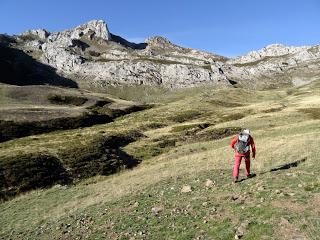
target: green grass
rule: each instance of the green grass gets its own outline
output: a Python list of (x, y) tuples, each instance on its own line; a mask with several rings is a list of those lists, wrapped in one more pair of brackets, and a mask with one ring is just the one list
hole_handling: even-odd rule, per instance
[(202, 123), (200, 124), (193, 124), (185, 125), (175, 126), (172, 128), (172, 132), (179, 132), (188, 130), (193, 129), (204, 129), (210, 126), (210, 124), (208, 123)]
[[(1, 203), (0, 234), (2, 238), (59, 239), (87, 238), (92, 239), (168, 239), (232, 239), (240, 225), (246, 222), (243, 239), (292, 239), (296, 237), (311, 239), (315, 237), (319, 231), (319, 163), (319, 121), (316, 110), (320, 100), (319, 82), (299, 88), (251, 92), (244, 89), (200, 89), (187, 90), (175, 93), (169, 93), (171, 101), (163, 101), (155, 107), (121, 117), (112, 123), (85, 128), (40, 135), (34, 141), (32, 137), (23, 138), (1, 144), (0, 157), (10, 156), (14, 153), (39, 153), (43, 151), (52, 156), (59, 156), (64, 151), (68, 152), (65, 157), (76, 164), (81, 164), (81, 157), (89, 153), (98, 154), (104, 144), (95, 143), (97, 137), (117, 136), (121, 133), (138, 130), (140, 136), (127, 145), (118, 149), (135, 158), (139, 157), (142, 161), (136, 168), (125, 170), (110, 176), (95, 176), (82, 180), (73, 186), (62, 186), (58, 185), (48, 189), (40, 189), (26, 193), (11, 200)], [(252, 170), (258, 176), (233, 185), (231, 179), (233, 153), (229, 146), (231, 138), (243, 127), (251, 128), (257, 148), (257, 158), (252, 164)], [(294, 167), (274, 171), (270, 170), (301, 159), (307, 159)], [(181, 188), (185, 185), (190, 185), (193, 190), (188, 193), (181, 193)], [(216, 183), (209, 188), (204, 185), (208, 178)], [(161, 210), (156, 215), (151, 209), (155, 207)], [(244, 174), (242, 169), (240, 173), (242, 179)], [(84, 150), (78, 149), (80, 143)], [(302, 94), (287, 94), (291, 92)]]
[(278, 58), (282, 58), (287, 56), (287, 53), (286, 55), (276, 56), (277, 57), (273, 56), (266, 56), (258, 60), (244, 63), (237, 63), (233, 64), (234, 66), (239, 67), (250, 67), (255, 66), (261, 63), (271, 60)]

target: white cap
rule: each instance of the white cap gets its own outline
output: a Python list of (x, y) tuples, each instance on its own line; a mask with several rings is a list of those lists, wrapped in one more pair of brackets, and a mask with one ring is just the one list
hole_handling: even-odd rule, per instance
[(250, 135), (250, 130), (249, 129), (245, 129), (244, 128), (243, 133), (246, 134)]

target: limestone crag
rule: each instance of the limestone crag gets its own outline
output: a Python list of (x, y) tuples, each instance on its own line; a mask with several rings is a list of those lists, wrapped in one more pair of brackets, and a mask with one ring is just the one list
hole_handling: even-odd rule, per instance
[(101, 20), (93, 20), (73, 29), (52, 33), (42, 29), (26, 31), (19, 36), (14, 36), (16, 41), (10, 43), (11, 47), (19, 48), (40, 61), (57, 69), (59, 74), (72, 79), (82, 86), (99, 86), (104, 87), (108, 85), (137, 84), (163, 86), (169, 88), (177, 88), (194, 86), (201, 84), (209, 83), (226, 86), (241, 85), (252, 88), (265, 88), (296, 84), (300, 85), (313, 80), (319, 78), (320, 46), (288, 47), (278, 44), (270, 45), (258, 51), (254, 51), (243, 56), (231, 59), (207, 52), (181, 47), (172, 43), (165, 38), (158, 36), (149, 38), (143, 43), (132, 43), (110, 32), (105, 22)]
[[(50, 35), (40, 48), (42, 52), (40, 60), (45, 63), (57, 69), (58, 72), (66, 76), (76, 76), (76, 79), (81, 79), (82, 83), (101, 86), (107, 85), (132, 84), (161, 85), (171, 88), (175, 88), (192, 86), (202, 83), (210, 83), (228, 85), (229, 83), (226, 77), (218, 71), (219, 66), (215, 64), (215, 59), (225, 59), (222, 57), (208, 53), (204, 53), (190, 49), (183, 48), (173, 44), (165, 38), (159, 37), (148, 38), (144, 49), (133, 49), (113, 41), (112, 36), (108, 30), (107, 25), (102, 21), (93, 21), (70, 30), (50, 34)], [(28, 47), (33, 46), (39, 48), (36, 44), (25, 43)]]
[(225, 73), (228, 77), (249, 85), (262, 85), (266, 87), (269, 86), (288, 84), (300, 85), (319, 78), (320, 68), (320, 50), (319, 45), (315, 46), (289, 47), (278, 44), (272, 44), (258, 51), (251, 52), (246, 55), (232, 59), (229, 59), (224, 67)]
[(44, 40), (48, 37), (50, 33), (48, 32), (44, 29), (37, 29), (35, 30), (29, 30), (21, 34), (22, 37), (27, 36), (33, 36), (39, 38), (40, 40)]

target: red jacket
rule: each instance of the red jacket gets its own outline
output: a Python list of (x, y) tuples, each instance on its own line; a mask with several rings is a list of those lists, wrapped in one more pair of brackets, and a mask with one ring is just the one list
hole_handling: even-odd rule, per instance
[[(254, 141), (251, 135), (249, 137), (249, 144), (251, 147), (252, 153), (252, 157), (255, 158), (256, 150), (255, 146)], [(235, 146), (235, 145), (238, 139), (238, 135), (237, 135), (232, 139), (231, 144), (231, 146), (234, 150)], [(250, 149), (247, 153), (243, 154), (236, 152), (235, 151), (235, 156), (250, 156)]]

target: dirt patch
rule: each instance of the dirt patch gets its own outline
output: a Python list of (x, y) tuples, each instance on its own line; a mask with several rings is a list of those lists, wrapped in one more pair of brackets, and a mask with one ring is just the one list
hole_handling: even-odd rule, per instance
[(290, 201), (291, 200), (275, 200), (271, 202), (271, 204), (273, 207), (280, 208), (280, 209), (296, 213), (300, 213), (304, 212), (306, 208), (302, 205), (298, 203)]
[(292, 239), (307, 240), (308, 238), (302, 233), (300, 229), (296, 228), (297, 225), (298, 224), (289, 222), (288, 220), (284, 218), (280, 218), (279, 223), (277, 226), (277, 228), (275, 230), (276, 236), (277, 234), (279, 238), (277, 239)]
[(311, 202), (311, 206), (312, 205), (315, 212), (314, 212), (318, 217), (320, 214), (320, 193), (316, 193), (315, 192), (314, 197)]

